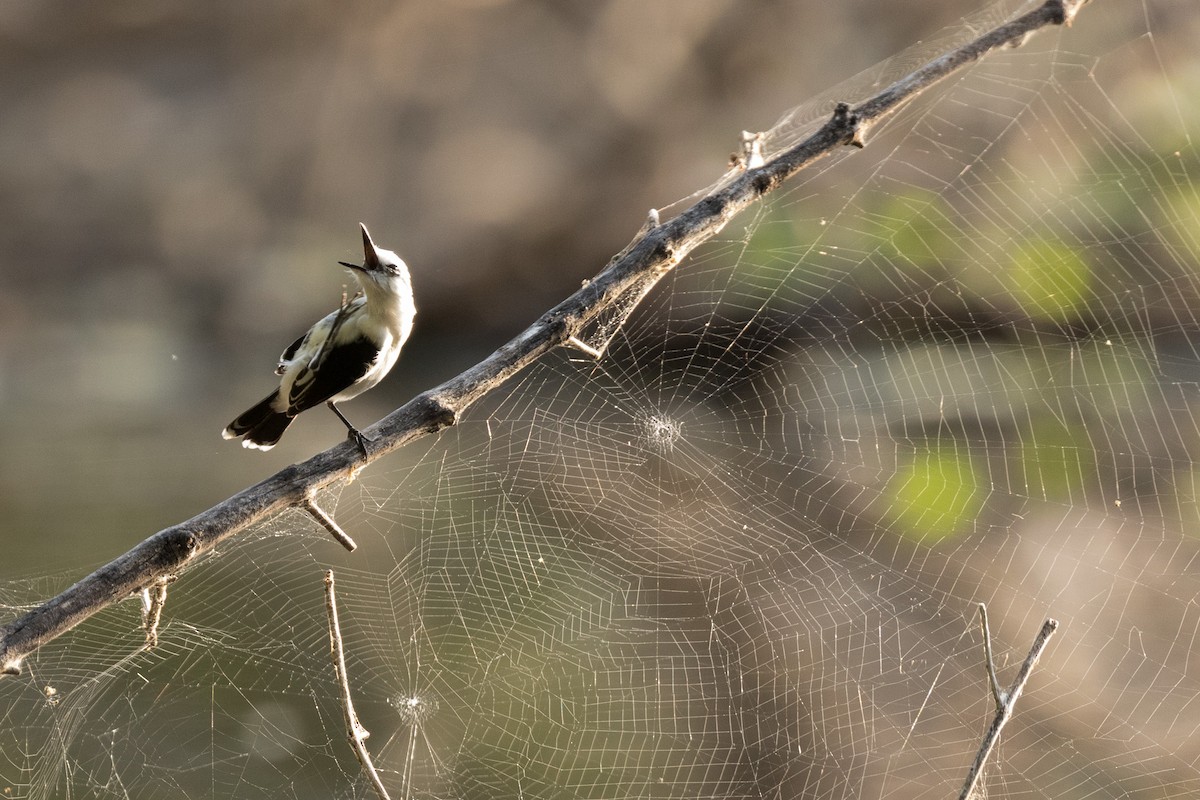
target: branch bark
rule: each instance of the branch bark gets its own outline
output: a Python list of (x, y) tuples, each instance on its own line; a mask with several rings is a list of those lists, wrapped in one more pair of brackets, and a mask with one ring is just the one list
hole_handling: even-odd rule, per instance
[(855, 107), (840, 103), (829, 120), (808, 138), (757, 166), (747, 162), (743, 173), (666, 223), (650, 227), (601, 273), (483, 361), (440, 386), (424, 392), (367, 430), (376, 444), (364, 458), (354, 443), (343, 443), (281, 471), (188, 520), (161, 531), (56, 596), (0, 628), (0, 674), (19, 674), (23, 658), (99, 611), (145, 588), (161, 577), (181, 572), (203, 555), (255, 523), (287, 509), (303, 505), (310, 494), (349, 476), (351, 472), (419, 438), (451, 426), (467, 408), (543, 355), (579, 336), (588, 324), (623, 298), (643, 296), (693, 249), (719, 232), (730, 220), (805, 167), (847, 144), (863, 147), (870, 127), (946, 76), (1000, 47), (1020, 45), (1030, 34), (1046, 26), (1069, 24), (1086, 0), (1047, 0), (1044, 4), (931, 61)]

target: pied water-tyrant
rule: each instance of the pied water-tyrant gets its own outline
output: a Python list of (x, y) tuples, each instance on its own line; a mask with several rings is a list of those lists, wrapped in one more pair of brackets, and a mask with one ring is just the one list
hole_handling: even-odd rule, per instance
[(297, 414), (324, 402), (344, 424), (365, 455), (366, 439), (345, 417), (335, 404), (353, 398), (378, 384), (393, 367), (412, 328), (416, 312), (408, 267), (395, 252), (374, 246), (365, 225), (360, 225), (364, 244), (364, 264), (339, 263), (351, 270), (363, 293), (325, 317), (284, 351), (274, 372), (281, 376), (280, 387), (229, 424), (221, 433), (225, 439), (241, 438), (244, 447), (269, 451), (278, 441)]

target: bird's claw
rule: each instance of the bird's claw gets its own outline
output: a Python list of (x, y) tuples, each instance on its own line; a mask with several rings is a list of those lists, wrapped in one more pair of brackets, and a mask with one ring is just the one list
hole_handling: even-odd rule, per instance
[(352, 428), (348, 430), (348, 439), (354, 441), (364, 457), (370, 456), (367, 447), (367, 443), (373, 440), (356, 429)]

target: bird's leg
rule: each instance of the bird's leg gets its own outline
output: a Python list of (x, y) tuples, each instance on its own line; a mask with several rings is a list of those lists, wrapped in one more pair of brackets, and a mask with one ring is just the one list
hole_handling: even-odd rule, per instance
[(365, 457), (369, 455), (367, 450), (366, 443), (371, 440), (354, 427), (352, 423), (344, 416), (333, 401), (327, 401), (327, 405), (346, 427), (348, 431), (348, 438), (353, 439)]

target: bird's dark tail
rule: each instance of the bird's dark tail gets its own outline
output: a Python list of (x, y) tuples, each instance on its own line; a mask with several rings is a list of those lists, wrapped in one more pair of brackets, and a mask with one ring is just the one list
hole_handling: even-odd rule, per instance
[(235, 439), (243, 436), (242, 446), (252, 449), (268, 450), (276, 444), (292, 421), (293, 417), (274, 409), (273, 404), (279, 392), (275, 392), (239, 416), (223, 430), (222, 435), (224, 439)]

